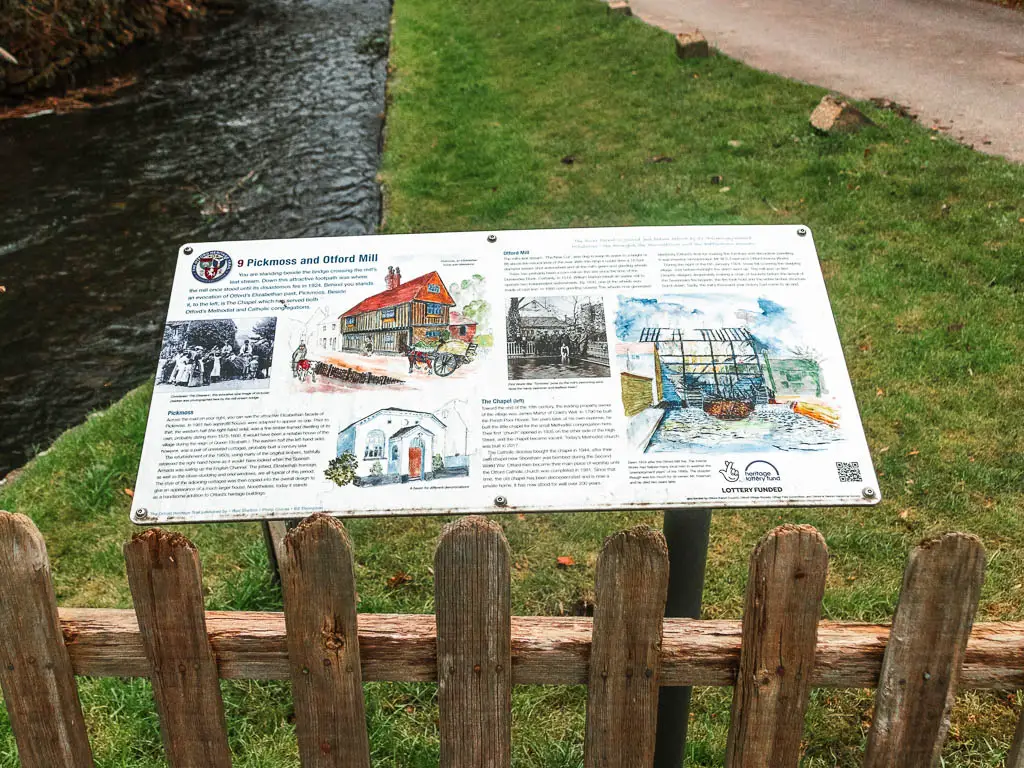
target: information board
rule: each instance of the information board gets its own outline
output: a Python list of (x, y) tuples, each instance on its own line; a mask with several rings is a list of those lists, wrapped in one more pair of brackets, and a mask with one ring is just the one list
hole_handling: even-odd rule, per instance
[(697, 507), (877, 504), (880, 495), (810, 231), (799, 226), (609, 228), (379, 236), (191, 244), (179, 253), (131, 516), (136, 523), (292, 518), (320, 511), (352, 516)]

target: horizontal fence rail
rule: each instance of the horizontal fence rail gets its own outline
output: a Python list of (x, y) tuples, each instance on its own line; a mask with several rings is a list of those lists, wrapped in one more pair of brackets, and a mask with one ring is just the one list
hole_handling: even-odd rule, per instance
[[(1024, 622), (973, 623), (984, 575), (985, 551), (976, 537), (955, 533), (925, 541), (910, 553), (892, 626), (819, 620), (829, 558), (823, 537), (810, 526), (781, 526), (766, 535), (752, 552), (742, 621), (663, 619), (670, 563), (662, 534), (641, 526), (609, 536), (597, 560), (594, 619), (510, 616), (510, 551), (500, 525), (482, 517), (463, 518), (445, 527), (435, 554), (435, 611), (432, 615), (357, 614), (353, 545), (339, 520), (316, 514), (288, 533), (280, 555), (284, 613), (204, 611), (200, 553), (181, 535), (150, 528), (124, 546), (134, 610), (57, 608), (43, 539), (28, 517), (0, 512), (0, 680), (23, 767), (90, 766), (92, 761), (74, 676), (150, 678), (170, 768), (218, 768), (231, 764), (219, 678), (290, 680), (295, 699), (296, 733), (303, 767), (369, 766), (363, 681), (438, 682), (440, 768), (511, 765), (511, 687), (524, 684), (588, 686), (584, 765), (639, 768), (651, 765), (659, 686), (733, 686), (726, 760), (727, 768), (796, 767), (802, 755), (804, 713), (812, 687), (877, 689), (863, 766), (894, 768), (935, 765), (947, 735), (950, 711), (958, 689), (1024, 689)], [(1024, 768), (1024, 724), (1007, 756), (1007, 768)]]
[[(511, 617), (512, 684), (575, 685), (587, 683), (592, 627), (591, 618)], [(358, 614), (358, 634), (364, 682), (437, 682), (435, 616), (431, 614)], [(737, 620), (664, 619), (660, 679), (663, 686), (734, 686), (739, 664), (743, 624)], [(149, 677), (151, 672), (133, 610), (61, 608), (58, 615), (76, 675), (102, 677)], [(286, 680), (290, 679), (284, 614), (269, 612), (206, 611), (206, 625), (222, 679)], [(811, 678), (813, 687), (842, 688), (876, 687), (890, 631), (889, 625), (822, 621), (818, 626), (815, 662)], [(973, 625), (959, 682), (962, 688), (984, 690), (1024, 689), (1024, 622), (984, 622)]]

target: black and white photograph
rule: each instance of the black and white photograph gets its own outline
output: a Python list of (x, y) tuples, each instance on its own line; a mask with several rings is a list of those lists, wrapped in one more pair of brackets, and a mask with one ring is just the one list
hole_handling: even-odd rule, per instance
[(168, 322), (165, 327), (156, 380), (157, 388), (165, 390), (175, 388), (191, 391), (248, 390), (269, 388), (277, 321), (277, 317), (255, 317), (257, 318), (205, 319)]
[(609, 357), (606, 325), (602, 296), (536, 296), (510, 297), (506, 313), (508, 376), (510, 380), (542, 379), (595, 378), (610, 376)]

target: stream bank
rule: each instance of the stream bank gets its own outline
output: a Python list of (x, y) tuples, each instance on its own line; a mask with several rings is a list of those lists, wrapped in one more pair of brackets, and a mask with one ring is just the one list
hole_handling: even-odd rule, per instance
[(376, 180), (382, 132), (390, 7), (388, 0), (257, 0), (243, 16), (137, 50), (136, 85), (122, 89), (104, 105), (63, 114), (0, 121), (0, 287), (0, 424), (0, 478), (92, 411), (107, 406), (154, 374), (178, 247), (185, 242), (367, 234), (376, 230), (380, 215), (380, 190)]
[(0, 97), (18, 97), (77, 85), (83, 70), (90, 66), (113, 58), (125, 49), (142, 42), (160, 39), (173, 29), (193, 24), (210, 15), (232, 14), (236, 8), (235, 0), (22, 0), (0, 14), (0, 46), (7, 55), (0, 51)]

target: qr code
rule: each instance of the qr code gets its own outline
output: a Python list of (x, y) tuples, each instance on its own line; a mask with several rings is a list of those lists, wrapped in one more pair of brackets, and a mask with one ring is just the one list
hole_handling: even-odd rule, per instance
[(840, 482), (862, 482), (862, 476), (860, 470), (859, 462), (836, 462), (837, 470)]

